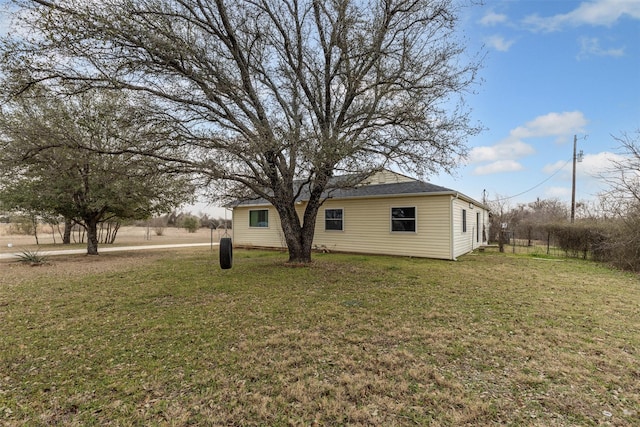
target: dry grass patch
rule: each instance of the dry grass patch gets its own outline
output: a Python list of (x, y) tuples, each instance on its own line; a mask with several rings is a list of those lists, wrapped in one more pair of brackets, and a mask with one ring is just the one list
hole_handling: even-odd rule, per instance
[(42, 276), (0, 285), (0, 319), (4, 325), (0, 354), (0, 420), (8, 425), (36, 424), (273, 425), (632, 425), (640, 423), (640, 336), (640, 282), (637, 277), (581, 261), (548, 262), (489, 253), (464, 257), (458, 262), (320, 253), (309, 268), (284, 268), (285, 254), (237, 250), (233, 270), (220, 270), (210, 252), (189, 251), (155, 254), (136, 265), (69, 276), (46, 274), (48, 267), (20, 267), (30, 275), (42, 271)]
[(52, 280), (71, 280), (75, 278), (82, 278), (93, 274), (116, 273), (150, 265), (161, 258), (165, 258), (170, 254), (182, 254), (195, 251), (193, 249), (188, 249), (155, 251), (111, 252), (102, 254), (98, 256), (74, 255), (65, 255), (47, 256), (45, 263), (32, 265), (21, 263), (18, 257), (14, 259), (0, 259), (0, 287), (9, 286), (14, 286), (28, 282), (34, 282), (41, 283)]

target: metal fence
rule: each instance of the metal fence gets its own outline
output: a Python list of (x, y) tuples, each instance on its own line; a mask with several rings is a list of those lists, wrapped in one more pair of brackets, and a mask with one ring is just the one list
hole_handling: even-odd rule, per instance
[[(523, 254), (538, 255), (542, 257), (558, 257), (588, 259), (592, 259), (591, 251), (587, 248), (584, 250), (566, 250), (562, 249), (554, 235), (550, 233), (546, 236), (546, 239), (536, 239), (523, 236), (511, 231), (505, 231), (502, 238), (503, 242), (502, 247), (505, 253)], [(491, 245), (499, 250), (500, 246), (499, 238), (497, 242), (492, 242)]]

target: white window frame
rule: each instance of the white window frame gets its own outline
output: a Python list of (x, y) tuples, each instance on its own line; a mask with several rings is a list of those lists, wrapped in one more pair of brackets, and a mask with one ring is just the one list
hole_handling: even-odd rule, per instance
[[(413, 205), (396, 205), (390, 207), (390, 233), (417, 233), (418, 228), (417, 219), (418, 215), (418, 211), (417, 206)], [(414, 217), (405, 219), (397, 219), (393, 217), (393, 209), (405, 209), (410, 208), (414, 210)], [(393, 230), (393, 224), (394, 220), (407, 221), (412, 220), (414, 225), (414, 230)]]
[[(343, 232), (345, 228), (344, 223), (345, 219), (344, 208), (325, 208), (324, 211), (324, 231), (331, 232)], [(327, 226), (327, 221), (326, 212), (330, 210), (337, 211), (341, 211), (341, 218), (338, 220), (341, 221), (341, 228), (339, 229), (328, 229)], [(334, 221), (339, 221), (336, 219), (328, 219)]]

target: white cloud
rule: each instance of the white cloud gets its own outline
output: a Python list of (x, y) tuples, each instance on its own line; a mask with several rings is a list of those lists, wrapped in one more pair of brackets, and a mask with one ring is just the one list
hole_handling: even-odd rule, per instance
[(561, 137), (577, 133), (584, 133), (584, 126), (588, 123), (582, 112), (578, 111), (573, 112), (551, 113), (537, 117), (533, 120), (528, 122), (523, 126), (517, 127), (510, 132), (510, 138), (517, 139), (536, 137), (556, 136)]
[(594, 0), (596, 1), (583, 2), (575, 9), (565, 14), (560, 14), (548, 17), (542, 17), (538, 15), (530, 15), (524, 19), (524, 24), (537, 31), (545, 31), (550, 32), (560, 30), (566, 26), (594, 25), (595, 26), (611, 26), (619, 19), (625, 15), (634, 19), (640, 19), (640, 2), (633, 0)]
[(485, 38), (484, 40), (487, 45), (499, 51), (504, 52), (508, 51), (515, 42), (515, 40), (505, 40), (505, 38), (499, 35), (494, 35)]
[(583, 160), (576, 169), (579, 176), (590, 176), (592, 177), (604, 174), (608, 171), (614, 169), (614, 162), (621, 162), (625, 159), (622, 155), (610, 152), (602, 152), (594, 154), (586, 154), (583, 159)]
[(486, 146), (476, 147), (472, 149), (469, 155), (469, 163), (476, 163), (492, 161), (497, 161), (507, 159), (517, 159), (535, 153), (535, 151), (532, 146), (519, 140), (505, 140), (492, 146)]
[(11, 19), (8, 10), (7, 6), (6, 5), (4, 6), (0, 6), (0, 36), (2, 36), (6, 35), (9, 31), (11, 23)]
[[(593, 196), (604, 190), (607, 186), (606, 181), (602, 178), (614, 166), (613, 161), (620, 161), (623, 157), (617, 154), (609, 152), (602, 152), (598, 153), (585, 155), (582, 162), (576, 163), (576, 187), (578, 194), (578, 198), (588, 195)], [(557, 175), (554, 181), (567, 182), (566, 186), (551, 187), (546, 189), (545, 195), (549, 197), (569, 198), (571, 194), (572, 170), (572, 161), (560, 161), (545, 165), (542, 171), (550, 175)]]
[(477, 167), (473, 171), (473, 175), (486, 175), (505, 172), (517, 172), (525, 168), (518, 162), (514, 160), (500, 160), (489, 164)]
[(579, 41), (581, 49), (576, 59), (583, 59), (587, 58), (591, 56), (604, 56), (619, 57), (624, 56), (625, 53), (624, 48), (620, 48), (614, 49), (613, 48), (607, 49), (601, 47), (599, 39), (597, 38), (582, 37)]
[(481, 25), (488, 26), (494, 26), (498, 24), (507, 22), (508, 19), (506, 15), (502, 14), (498, 14), (492, 11), (484, 15), (479, 21)]
[[(550, 113), (537, 117), (521, 126), (512, 129), (507, 137), (494, 145), (476, 147), (471, 150), (469, 156), (469, 164), (480, 163), (490, 163), (478, 167), (472, 172), (476, 175), (485, 175), (494, 173), (519, 171), (524, 168), (517, 160), (535, 153), (536, 151), (533, 146), (523, 141), (527, 138), (547, 137), (554, 136), (561, 140), (572, 134), (582, 133), (587, 121), (582, 112), (574, 111), (575, 112)], [(552, 173), (563, 166), (562, 162), (545, 167), (545, 172)]]
[(10, 34), (17, 37), (23, 37), (32, 36), (28, 28), (20, 24), (20, 19), (25, 15), (31, 13), (24, 9), (20, 9), (12, 3), (4, 3), (0, 0), (0, 36), (3, 37)]

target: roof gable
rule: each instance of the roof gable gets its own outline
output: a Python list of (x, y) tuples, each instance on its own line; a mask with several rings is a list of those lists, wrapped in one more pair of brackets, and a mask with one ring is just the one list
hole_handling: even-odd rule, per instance
[(404, 182), (410, 182), (417, 181), (416, 179), (385, 169), (377, 172), (367, 178), (362, 180), (359, 185), (367, 185), (386, 184), (390, 184)]

